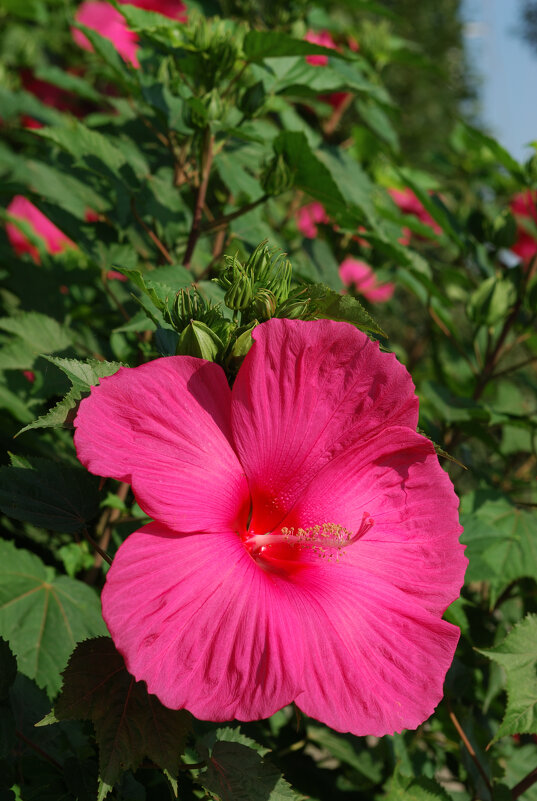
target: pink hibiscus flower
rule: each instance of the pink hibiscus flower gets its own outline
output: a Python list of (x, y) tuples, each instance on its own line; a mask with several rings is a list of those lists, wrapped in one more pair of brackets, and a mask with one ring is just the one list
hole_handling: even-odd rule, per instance
[(274, 319), (253, 330), (254, 342), (230, 391), (223, 370), (213, 363), (185, 356), (162, 358), (104, 379), (79, 406), (74, 441), (79, 459), (93, 473), (131, 483), (137, 502), (155, 520), (125, 539), (108, 572), (102, 598), (104, 619), (131, 673), (169, 708), (186, 708), (203, 720), (260, 720), (293, 701), (306, 713), (340, 731), (379, 735), (417, 726), (431, 714), (441, 698), (443, 681), (460, 633), (440, 616), (460, 591), (466, 564), (459, 538), (458, 501), (430, 441), (415, 432), (419, 405), (406, 368), (349, 324), (330, 321), (309, 322)]
[[(421, 202), (415, 194), (409, 187), (403, 189), (389, 188), (388, 192), (396, 204), (403, 213), (415, 216), (423, 223), (431, 227), (434, 233), (438, 235), (442, 235), (442, 230), (436, 222), (427, 211)], [(409, 230), (405, 228), (402, 244), (409, 244), (411, 234)]]
[[(140, 67), (137, 55), (138, 45), (138, 35), (128, 28), (125, 19), (120, 12), (105, 0), (85, 0), (78, 9), (75, 16), (76, 21), (96, 31), (102, 36), (112, 41), (119, 54), (136, 68)], [(182, 0), (119, 0), (123, 3), (129, 2), (130, 4), (146, 10), (157, 12), (182, 22), (186, 20), (186, 8)], [(73, 38), (78, 45), (87, 50), (93, 49), (87, 37), (78, 29), (72, 29)]]
[(390, 282), (382, 284), (378, 282), (374, 272), (368, 264), (360, 260), (355, 259), (351, 257), (347, 257), (341, 264), (339, 268), (339, 272), (342, 283), (346, 286), (354, 285), (357, 292), (361, 294), (368, 300), (373, 303), (380, 303), (388, 301), (393, 295), (396, 286)]
[(316, 238), (318, 234), (317, 224), (322, 223), (328, 223), (329, 219), (322, 204), (316, 200), (298, 209), (296, 216), (296, 222), (299, 230), (306, 238)]
[(537, 227), (537, 192), (528, 190), (514, 196), (510, 204), (511, 211), (515, 217), (517, 224), (517, 240), (511, 249), (524, 261), (529, 261), (537, 252), (537, 236), (528, 231), (524, 224), (530, 222)]
[[(36, 207), (33, 203), (23, 196), (16, 195), (6, 209), (9, 214), (31, 225), (36, 235), (42, 239), (44, 246), (48, 253), (53, 254), (59, 253), (69, 247), (77, 247), (74, 243)], [(6, 225), (6, 231), (9, 241), (18, 256), (28, 252), (36, 263), (40, 264), (40, 257), (38, 249), (28, 239), (15, 223), (9, 222)]]

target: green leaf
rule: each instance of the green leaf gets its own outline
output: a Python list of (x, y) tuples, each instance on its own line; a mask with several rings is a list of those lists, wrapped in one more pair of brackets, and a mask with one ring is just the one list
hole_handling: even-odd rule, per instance
[(466, 554), (470, 560), (465, 581), (490, 581), (490, 596), (489, 601), (492, 608), (505, 588), (511, 583), (521, 578), (532, 578), (537, 582), (537, 512), (519, 509), (503, 497), (495, 495), (495, 499), (479, 503), (479, 492), (474, 495), (475, 508), (472, 512), (467, 509), (472, 497), (466, 496), (463, 500), (463, 513), (460, 520), (465, 529), (461, 539), (467, 546)]
[(77, 120), (71, 119), (63, 126), (45, 127), (34, 132), (42, 138), (53, 142), (72, 155), (75, 159), (88, 162), (95, 168), (95, 163), (104, 165), (114, 174), (118, 173), (126, 162), (125, 156), (120, 148), (115, 145), (111, 138), (89, 128)]
[(480, 324), (491, 326), (504, 319), (515, 302), (517, 294), (515, 285), (507, 278), (492, 276), (485, 280), (471, 296), (468, 306), (468, 314), (471, 319)]
[(373, 786), (381, 783), (383, 772), (383, 766), (380, 760), (375, 762), (371, 750), (361, 747), (361, 741), (351, 735), (342, 735), (320, 726), (307, 725), (307, 738), (330, 752), (331, 757), (337, 759), (341, 762), (352, 767), (368, 780)]
[(0, 466), (0, 508), (4, 514), (53, 531), (71, 533), (79, 532), (97, 514), (99, 507), (99, 479), (81, 468), (75, 468), (42, 458), (31, 458), (28, 467)]
[(64, 372), (68, 377), (72, 385), (66, 396), (44, 415), (21, 429), (18, 435), (30, 429), (61, 426), (65, 424), (76, 405), (83, 395), (89, 393), (91, 388), (99, 383), (99, 379), (114, 374), (122, 365), (117, 362), (104, 362), (93, 359), (84, 362), (72, 359), (51, 356), (45, 358)]
[(451, 801), (450, 797), (442, 787), (436, 782), (427, 778), (423, 778), (415, 779), (400, 775), (396, 775), (390, 783), (388, 792), (383, 797), (383, 801)]
[(504, 641), (494, 648), (479, 651), (483, 654), (503, 667), (507, 677), (507, 706), (503, 720), (492, 741), (495, 742), (505, 735), (522, 734), (537, 734), (537, 615), (530, 614), (511, 631)]
[(293, 172), (296, 186), (306, 191), (314, 198), (318, 200), (329, 209), (333, 206), (341, 207), (346, 205), (343, 197), (329, 170), (312, 151), (303, 132), (286, 131), (279, 134), (274, 141), (274, 149), (277, 154), (283, 154), (287, 163)]
[(16, 316), (0, 318), (0, 329), (16, 335), (28, 345), (36, 355), (51, 353), (64, 350), (72, 344), (72, 334), (66, 326), (59, 323), (54, 319), (44, 314), (33, 312), (20, 312)]
[(307, 314), (309, 319), (328, 319), (350, 323), (363, 331), (368, 331), (386, 337), (380, 325), (374, 320), (357, 299), (347, 295), (342, 295), (321, 284), (314, 284), (305, 290), (304, 297), (308, 297), (310, 301)]
[(297, 795), (283, 778), (279, 770), (252, 748), (237, 742), (216, 741), (209, 758), (207, 770), (195, 779), (205, 789), (222, 801), (297, 801)]
[(75, 644), (85, 638), (105, 633), (106, 628), (102, 619), (99, 599), (95, 592), (83, 583), (64, 576), (56, 576), (55, 571), (30, 552), (17, 549), (10, 541), (0, 541), (0, 635), (9, 641), (11, 647), (17, 658), (19, 670), (45, 688), (50, 696), (54, 696), (60, 686), (60, 675)]
[(501, 165), (519, 181), (524, 182), (524, 172), (520, 164), (512, 157), (508, 151), (504, 148), (493, 138), (487, 135), (481, 131), (465, 123), (459, 123), (466, 135), (473, 144), (481, 146), (489, 150), (497, 162)]
[(123, 771), (136, 769), (144, 757), (148, 757), (160, 767), (175, 774), (179, 768), (180, 756), (191, 727), (191, 715), (185, 710), (172, 710), (165, 708), (154, 695), (150, 695), (144, 682), (138, 682), (127, 672), (123, 658), (118, 652), (110, 638), (100, 637), (79, 644), (71, 656), (63, 677), (62, 689), (53, 709), (59, 720), (89, 720), (93, 723), (99, 748), (99, 767), (101, 780), (107, 785), (113, 785)]
[(41, 66), (34, 72), (37, 79), (45, 81), (67, 91), (72, 92), (84, 98), (97, 103), (102, 103), (103, 99), (102, 95), (92, 87), (90, 83), (83, 78), (71, 72), (56, 66), (49, 65), (45, 66)]
[[(322, 55), (334, 57), (334, 50), (302, 39), (296, 39), (280, 31), (264, 31), (250, 30), (244, 38), (243, 48), (246, 59), (251, 62), (259, 62), (266, 58), (291, 56)], [(338, 53), (337, 58), (346, 58)]]

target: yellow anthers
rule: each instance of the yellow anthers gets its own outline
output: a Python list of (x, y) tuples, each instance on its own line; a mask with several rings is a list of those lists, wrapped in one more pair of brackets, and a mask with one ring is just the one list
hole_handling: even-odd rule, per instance
[(348, 529), (338, 524), (330, 523), (326, 522), (320, 525), (316, 525), (305, 528), (281, 527), (281, 533), (289, 544), (310, 545), (316, 550), (317, 549), (324, 551), (331, 548), (339, 549), (347, 545), (353, 541), (355, 535)]

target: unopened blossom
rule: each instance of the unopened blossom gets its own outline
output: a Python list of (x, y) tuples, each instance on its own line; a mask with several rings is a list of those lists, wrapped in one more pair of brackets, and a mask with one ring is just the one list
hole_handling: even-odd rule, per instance
[[(74, 243), (36, 207), (33, 203), (23, 196), (16, 195), (6, 209), (10, 215), (23, 221), (31, 226), (36, 236), (42, 239), (45, 250), (51, 254), (57, 254), (70, 247), (76, 247)], [(6, 227), (7, 236), (17, 255), (28, 253), (36, 263), (40, 263), (40, 257), (38, 249), (14, 222), (7, 222)]]
[(525, 263), (533, 258), (537, 252), (537, 192), (528, 190), (514, 196), (510, 204), (511, 211), (515, 217), (517, 225), (517, 238), (515, 243), (511, 248)]
[(299, 230), (306, 238), (316, 238), (318, 234), (318, 223), (329, 223), (329, 218), (322, 204), (317, 201), (313, 201), (298, 209), (296, 213), (296, 222)]
[[(123, 15), (106, 0), (85, 0), (79, 7), (75, 15), (75, 20), (98, 33), (112, 42), (119, 54), (136, 68), (140, 67), (137, 55), (138, 45), (138, 35), (129, 28)], [(179, 0), (128, 0), (130, 4), (146, 10), (157, 12), (179, 21), (185, 21), (185, 4)], [(73, 28), (72, 32), (75, 42), (84, 49), (89, 50), (93, 48), (87, 37), (80, 30)], [(120, 3), (126, 3), (127, 0), (119, 0)]]
[(362, 295), (369, 301), (373, 303), (380, 303), (388, 301), (393, 295), (396, 286), (391, 282), (382, 283), (378, 282), (374, 272), (370, 265), (360, 260), (348, 256), (340, 265), (339, 270), (340, 277), (343, 284), (348, 287), (353, 286), (358, 293)]
[(102, 596), (103, 616), (129, 671), (169, 708), (186, 708), (202, 720), (253, 720), (267, 717), (294, 700), (303, 712), (338, 730), (378, 736), (415, 727), (430, 716), (442, 696), (442, 684), (459, 638), (458, 628), (442, 620), (443, 611), (459, 595), (466, 564), (459, 538), (458, 502), (447, 474), (441, 469), (432, 443), (416, 432), (418, 403), (409, 374), (397, 361), (347, 322), (271, 320), (253, 329), (254, 342), (231, 389), (220, 366), (188, 356), (165, 357), (103, 379), (81, 403), (76, 419), (75, 444), (80, 461), (93, 473), (130, 483), (138, 503), (154, 521), (127, 537), (114, 558)]

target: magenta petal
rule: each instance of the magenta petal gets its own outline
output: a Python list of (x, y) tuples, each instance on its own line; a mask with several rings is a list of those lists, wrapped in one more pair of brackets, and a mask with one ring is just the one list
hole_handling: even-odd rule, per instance
[(417, 426), (418, 403), (410, 375), (392, 354), (381, 353), (378, 346), (351, 325), (326, 320), (309, 322), (274, 319), (253, 330), (254, 344), (241, 367), (233, 388), (232, 419), (235, 447), (250, 484), (254, 507), (253, 526), (259, 533), (270, 530), (280, 522), (321, 468), (342, 451), (374, 435), (388, 425), (403, 425), (413, 429)]
[(187, 531), (232, 529), (248, 510), (249, 492), (243, 472), (230, 443), (230, 392), (223, 370), (214, 364), (185, 356), (158, 359), (136, 368), (122, 368), (114, 375), (101, 380), (100, 386), (92, 388), (91, 395), (81, 402), (75, 422), (75, 444), (80, 461), (93, 473), (131, 483), (138, 502), (147, 514), (177, 530)]
[(458, 629), (426, 612), (410, 598), (386, 582), (359, 569), (328, 561), (322, 563), (309, 579), (308, 605), (303, 614), (302, 625), (294, 637), (306, 639), (304, 678), (306, 689), (295, 701), (304, 712), (337, 730), (362, 735), (372, 734), (378, 736), (415, 728), (430, 716), (441, 699), (445, 674), (451, 663), (459, 637)]
[(180, 535), (153, 522), (130, 536), (120, 548), (108, 573), (102, 597), (103, 615), (116, 645), (125, 658), (128, 669), (139, 680), (145, 680), (149, 689), (169, 708), (187, 708), (200, 720), (252, 720), (267, 717), (290, 702), (302, 688), (296, 680), (302, 681), (302, 642), (295, 637), (298, 623), (290, 584), (261, 570), (251, 558), (235, 533)]
[(402, 426), (387, 429), (371, 440), (356, 445), (335, 458), (316, 475), (284, 522), (285, 526), (306, 528), (325, 521), (342, 526), (353, 534), (359, 531), (365, 514), (374, 524), (354, 543), (343, 549), (339, 558), (343, 564), (352, 565), (391, 584), (411, 597), (416, 605), (440, 615), (459, 596), (467, 563), (459, 537), (462, 529), (458, 521), (458, 500), (449, 477), (440, 466), (432, 443), (424, 437)]

